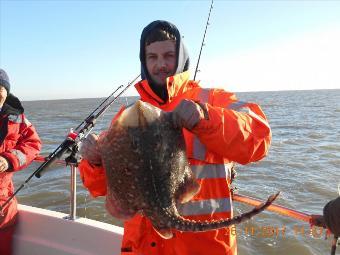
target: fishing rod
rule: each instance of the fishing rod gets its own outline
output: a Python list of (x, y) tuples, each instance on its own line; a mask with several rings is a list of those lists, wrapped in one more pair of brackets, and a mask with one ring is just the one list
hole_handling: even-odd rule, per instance
[[(312, 224), (315, 221), (312, 219), (316, 218), (312, 215), (305, 213), (292, 209), (279, 205), (272, 204), (265, 209), (272, 212), (273, 212), (299, 220)], [(258, 199), (252, 197), (234, 193), (232, 197), (233, 201), (234, 201), (246, 204), (253, 206), (257, 206), (261, 205), (262, 201)]]
[[(43, 172), (51, 165), (56, 161), (62, 157), (66, 152), (73, 154), (74, 158), (76, 154), (79, 150), (79, 146), (84, 139), (94, 127), (97, 119), (132, 85), (140, 76), (140, 74), (125, 86), (121, 85), (110, 95), (93, 111), (76, 127), (74, 131), (72, 129), (63, 142), (51, 153), (45, 158), (43, 163), (27, 178), (24, 182), (6, 201), (3, 205), (0, 205), (0, 214), (2, 214), (4, 209), (21, 189), (23, 189), (30, 180), (35, 176), (38, 178), (40, 178)], [(66, 165), (75, 162), (70, 162), (65, 159)], [(121, 89), (122, 90), (115, 96), (113, 95)], [(95, 114), (96, 110), (98, 112)], [(110, 102), (110, 98), (112, 98)]]
[[(123, 87), (123, 85), (121, 85), (110, 95), (92, 112), (85, 119), (81, 124), (76, 127), (73, 132), (73, 128), (67, 137), (61, 145), (53, 152), (46, 158), (46, 163), (50, 163), (46, 166), (43, 164), (32, 174), (39, 178), (40, 178), (43, 170), (53, 163), (54, 160), (58, 159), (68, 150), (72, 152), (72, 149), (79, 149), (77, 148), (73, 148), (74, 145), (79, 145), (82, 141), (93, 128), (97, 120), (125, 91), (138, 79), (140, 75), (139, 75), (126, 85), (125, 88), (120, 91), (117, 96), (113, 95)], [(103, 107), (98, 113), (94, 114), (103, 104), (109, 100), (113, 96), (114, 96), (112, 100)], [(81, 128), (82, 124), (84, 126)]]
[(200, 50), (197, 63), (194, 76), (194, 80), (195, 80), (197, 72), (198, 72), (198, 69), (200, 60), (203, 47), (205, 44), (205, 40), (207, 29), (207, 28), (209, 24), (210, 17), (213, 6), (213, 0), (211, 2), (208, 18), (206, 24), (205, 30), (202, 42), (200, 49)]

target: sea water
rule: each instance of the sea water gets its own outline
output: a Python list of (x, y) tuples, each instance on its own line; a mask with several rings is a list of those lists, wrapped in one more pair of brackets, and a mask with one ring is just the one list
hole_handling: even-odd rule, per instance
[[(268, 156), (261, 161), (244, 166), (237, 165), (238, 176), (235, 182), (239, 193), (261, 199), (265, 199), (271, 194), (281, 191), (281, 195), (275, 203), (310, 214), (322, 214), (323, 207), (328, 201), (337, 197), (340, 178), (340, 90), (315, 90), (307, 91), (253, 92), (237, 93), (239, 100), (259, 103), (268, 118), (272, 131), (272, 143)], [(258, 254), (293, 255), (330, 254), (330, 239), (324, 241), (324, 231), (320, 229), (313, 229), (306, 223), (270, 212), (264, 212), (247, 222), (237, 226), (239, 255)], [(41, 154), (48, 155), (63, 141), (71, 128), (75, 128), (103, 99), (73, 99), (71, 100), (52, 100), (23, 102), (27, 117), (35, 126), (43, 142), (43, 148)], [(24, 189), (19, 192), (18, 197), (19, 202), (23, 204), (68, 213), (69, 207), (70, 169), (61, 165), (52, 166), (40, 179), (34, 177)], [(123, 224), (118, 220), (113, 218), (104, 209), (104, 198), (92, 198), (83, 187), (78, 176), (77, 189), (77, 215), (117, 225)], [(121, 98), (109, 109), (97, 123), (94, 132), (100, 132), (109, 126), (111, 119), (123, 104), (135, 102), (136, 97)], [(16, 173), (14, 177), (16, 188), (42, 163), (34, 162), (31, 166), (20, 172)], [(250, 209), (247, 205), (234, 203), (235, 214), (239, 214)]]

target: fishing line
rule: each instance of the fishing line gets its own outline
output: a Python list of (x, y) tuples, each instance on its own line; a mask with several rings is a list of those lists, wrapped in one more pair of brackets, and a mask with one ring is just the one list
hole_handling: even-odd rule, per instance
[(205, 31), (203, 37), (202, 43), (201, 45), (199, 54), (197, 63), (194, 75), (194, 80), (195, 80), (197, 72), (198, 72), (198, 69), (200, 60), (203, 47), (204, 45), (205, 47), (205, 39), (208, 25), (210, 25), (209, 22), (211, 13), (213, 6), (213, 0), (211, 2), (208, 18), (206, 24)]

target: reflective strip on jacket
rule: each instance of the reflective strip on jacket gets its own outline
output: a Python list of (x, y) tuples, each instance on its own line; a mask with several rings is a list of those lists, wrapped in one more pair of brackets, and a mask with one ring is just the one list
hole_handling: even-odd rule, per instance
[[(265, 116), (259, 106), (253, 103), (243, 102), (237, 100), (234, 94), (218, 89), (202, 89), (197, 82), (188, 80), (189, 72), (185, 72), (168, 78), (167, 86), (169, 98), (166, 104), (153, 92), (145, 80), (140, 82), (135, 85), (143, 101), (147, 102), (165, 111), (171, 111), (184, 99), (188, 99), (205, 104), (209, 116), (208, 120), (201, 120), (191, 132), (183, 128), (186, 145), (187, 154), (191, 167), (201, 186), (199, 193), (190, 201), (180, 206), (179, 211), (185, 218), (197, 220), (209, 220), (233, 217), (230, 189), (230, 169), (232, 162), (244, 164), (262, 159), (267, 153), (271, 139), (271, 132)], [(124, 235), (122, 247), (122, 254), (162, 254), (167, 255), (178, 254), (182, 255), (197, 254), (237, 254), (235, 237), (233, 227), (198, 233), (173, 231), (174, 237), (168, 240), (162, 239), (153, 229), (149, 220), (141, 215), (137, 215), (124, 223)], [(105, 195), (106, 191), (98, 186), (106, 185), (104, 181), (100, 184), (87, 179), (86, 176), (93, 180), (98, 177), (90, 176), (94, 173), (99, 176), (103, 176), (103, 169), (97, 166), (96, 172), (84, 159), (80, 165), (84, 184), (91, 183), (97, 190), (87, 186), (92, 195)]]
[[(39, 153), (41, 146), (40, 139), (35, 129), (32, 125), (26, 118), (24, 114), (15, 115), (0, 116), (0, 124), (1, 128), (0, 133), (0, 155), (8, 160), (10, 167), (7, 171), (0, 173), (0, 204), (2, 204), (13, 194), (14, 190), (12, 179), (13, 172), (18, 171), (28, 166)], [(17, 212), (17, 202), (15, 197), (4, 210), (4, 217), (0, 217), (0, 228), (4, 227), (11, 224)]]

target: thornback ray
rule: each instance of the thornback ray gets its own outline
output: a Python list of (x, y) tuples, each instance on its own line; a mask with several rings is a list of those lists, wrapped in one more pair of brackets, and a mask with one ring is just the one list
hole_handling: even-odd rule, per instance
[(106, 207), (110, 214), (121, 219), (128, 219), (139, 213), (145, 215), (151, 222), (155, 230), (164, 238), (172, 238), (172, 228), (181, 231), (207, 231), (226, 227), (243, 222), (264, 210), (277, 198), (278, 193), (269, 197), (267, 201), (250, 211), (232, 218), (208, 221), (197, 221), (186, 219), (178, 212), (178, 204), (190, 201), (199, 191), (200, 187), (191, 169), (186, 155), (185, 142), (181, 129), (174, 128), (171, 121), (171, 113), (166, 113), (155, 107), (139, 100), (132, 106), (125, 110), (111, 126), (105, 135), (101, 136), (98, 144), (107, 178), (107, 188)]

